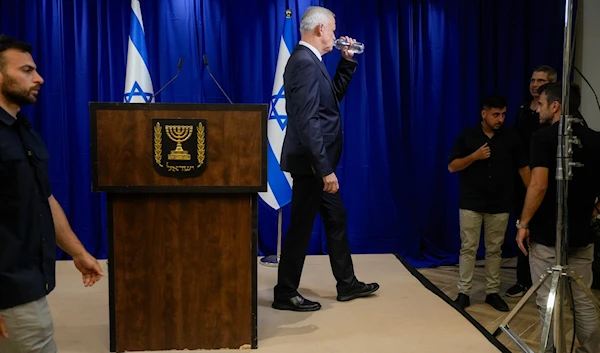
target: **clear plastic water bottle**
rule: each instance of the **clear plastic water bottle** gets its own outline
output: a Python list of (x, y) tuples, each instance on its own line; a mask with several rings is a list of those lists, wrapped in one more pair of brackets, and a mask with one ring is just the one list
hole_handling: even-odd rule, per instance
[[(348, 50), (350, 53), (359, 54), (363, 53), (364, 51), (364, 44), (360, 42), (356, 42), (352, 44)], [(344, 46), (348, 46), (349, 42), (345, 40), (342, 40), (338, 38), (334, 42), (335, 49), (342, 50)]]

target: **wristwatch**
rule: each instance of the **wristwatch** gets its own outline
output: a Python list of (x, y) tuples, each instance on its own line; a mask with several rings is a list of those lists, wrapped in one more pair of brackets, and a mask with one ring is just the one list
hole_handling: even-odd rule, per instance
[(516, 228), (519, 229), (526, 229), (528, 228), (528, 224), (524, 224), (524, 225), (520, 223), (520, 220), (517, 220), (516, 223)]

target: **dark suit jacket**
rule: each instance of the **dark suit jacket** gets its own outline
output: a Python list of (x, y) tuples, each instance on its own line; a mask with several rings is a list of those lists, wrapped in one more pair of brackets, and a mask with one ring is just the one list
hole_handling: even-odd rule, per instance
[(339, 101), (344, 97), (357, 65), (357, 61), (350, 61), (343, 58), (339, 61), (333, 83), (324, 65), (308, 47), (298, 44), (292, 53), (284, 72), (284, 85), (288, 123), (282, 148), (281, 163), (281, 169), (294, 174), (315, 174), (321, 177), (328, 175), (335, 171), (340, 159), (342, 150), (342, 133)]

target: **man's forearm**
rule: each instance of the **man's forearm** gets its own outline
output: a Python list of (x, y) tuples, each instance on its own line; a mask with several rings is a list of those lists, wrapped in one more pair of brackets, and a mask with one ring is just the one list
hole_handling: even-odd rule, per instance
[(472, 163), (476, 161), (476, 160), (473, 154), (472, 154), (462, 158), (458, 158), (453, 160), (448, 166), (448, 170), (452, 173), (461, 171), (465, 169), (471, 165)]
[(529, 187), (531, 178), (531, 171), (529, 167), (526, 167), (519, 169), (519, 173), (523, 182), (524, 186), (527, 188)]
[(48, 198), (55, 227), (57, 245), (73, 257), (76, 257), (87, 252), (71, 228), (64, 212), (62, 208), (53, 195)]
[(547, 187), (542, 186), (534, 184), (530, 184), (529, 188), (527, 190), (525, 201), (520, 221), (521, 224), (528, 224), (539, 207), (544, 198), (547, 188)]
[(336, 98), (339, 102), (343, 99), (346, 93), (353, 76), (357, 63), (355, 59), (348, 59), (342, 58), (339, 63), (336, 72), (332, 81)]

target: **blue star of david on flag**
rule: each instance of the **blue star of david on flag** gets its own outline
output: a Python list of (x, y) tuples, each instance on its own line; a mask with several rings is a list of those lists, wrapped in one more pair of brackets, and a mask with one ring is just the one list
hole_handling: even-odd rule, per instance
[(139, 85), (137, 81), (135, 81), (131, 90), (131, 91), (125, 94), (124, 97), (126, 103), (131, 103), (132, 99), (136, 96), (139, 96), (143, 98), (145, 102), (150, 102), (151, 98), (152, 100), (153, 93), (150, 93), (144, 92), (140, 85)]
[[(287, 126), (287, 114), (281, 114), (277, 107), (278, 103), (280, 103), (280, 108), (282, 111), (282, 113), (285, 113), (285, 103), (284, 88), (282, 85), (279, 92), (271, 97), (271, 110), (269, 119), (276, 120), (283, 131)], [(281, 104), (280, 102), (281, 99)]]

